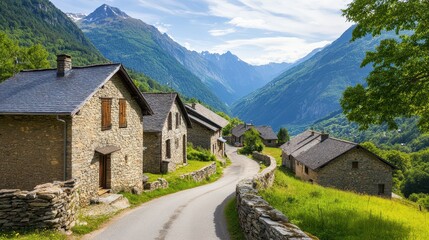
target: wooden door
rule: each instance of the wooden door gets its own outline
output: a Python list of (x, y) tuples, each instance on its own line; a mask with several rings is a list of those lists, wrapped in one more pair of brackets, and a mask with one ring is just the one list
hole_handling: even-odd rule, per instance
[(99, 170), (99, 187), (103, 189), (107, 189), (107, 173), (108, 165), (107, 167), (108, 161), (109, 156), (110, 158), (110, 154), (106, 155), (101, 155), (100, 153)]

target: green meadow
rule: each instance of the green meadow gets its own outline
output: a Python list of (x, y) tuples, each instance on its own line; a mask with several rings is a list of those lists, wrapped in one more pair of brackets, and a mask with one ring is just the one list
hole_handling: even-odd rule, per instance
[(322, 239), (357, 239), (376, 240), (385, 239), (407, 239), (420, 240), (429, 239), (429, 213), (425, 209), (420, 210), (418, 205), (405, 200), (393, 199), (385, 199), (378, 197), (337, 190), (307, 183), (293, 177), (292, 174), (282, 168), (277, 170), (274, 186), (261, 192), (263, 198), (286, 215), (290, 221), (298, 226), (304, 231), (312, 234)]

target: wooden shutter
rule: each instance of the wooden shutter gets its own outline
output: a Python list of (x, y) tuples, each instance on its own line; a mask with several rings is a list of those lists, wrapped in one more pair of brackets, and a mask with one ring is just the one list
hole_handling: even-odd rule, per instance
[(101, 110), (101, 120), (102, 130), (107, 130), (111, 129), (112, 124), (111, 123), (111, 104), (112, 100), (109, 98), (102, 98), (101, 101), (102, 105)]
[(126, 110), (126, 105), (127, 107), (126, 100), (124, 99), (119, 99), (119, 127), (121, 128), (125, 128), (127, 127)]

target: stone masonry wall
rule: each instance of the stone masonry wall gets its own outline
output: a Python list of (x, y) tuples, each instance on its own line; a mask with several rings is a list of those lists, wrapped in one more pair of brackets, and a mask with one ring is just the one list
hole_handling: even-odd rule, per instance
[(144, 157), (143, 172), (146, 173), (160, 173), (161, 171), (162, 152), (161, 147), (162, 146), (161, 141), (162, 141), (161, 134), (160, 132), (152, 133), (154, 132), (145, 132), (144, 135), (144, 147), (145, 145), (146, 149), (144, 152)]
[(289, 222), (288, 218), (279, 211), (270, 206), (262, 197), (258, 195), (258, 189), (262, 188), (266, 188), (272, 185), (274, 180), (274, 173), (276, 169), (276, 162), (274, 158), (267, 156), (262, 157), (258, 154), (254, 155), (263, 162), (267, 157), (271, 160), (269, 166), (252, 178), (243, 180), (239, 182), (236, 188), (237, 206), (240, 224), (244, 232), (246, 239), (252, 240), (263, 239), (271, 239), (275, 240), (279, 239), (284, 240), (290, 239), (299, 240), (312, 240), (308, 236), (297, 227)]
[[(107, 186), (114, 192), (125, 191), (129, 191), (134, 187), (142, 190), (143, 168), (143, 128), (142, 124), (143, 120), (141, 110), (137, 102), (132, 96), (118, 74), (115, 74), (105, 85), (100, 88), (72, 119), (72, 162), (71, 169), (72, 177), (79, 179), (81, 186), (81, 203), (85, 204), (89, 203), (90, 198), (97, 196), (97, 192), (99, 187), (99, 162), (100, 154), (95, 152), (96, 148), (112, 145), (118, 146), (121, 150), (111, 153), (110, 169), (110, 179), (107, 180), (110, 186)], [(111, 110), (112, 124), (111, 129), (102, 131), (101, 128), (101, 98), (112, 98)], [(126, 111), (127, 127), (123, 128), (119, 128), (119, 99), (126, 99)]]
[[(162, 135), (162, 161), (168, 161), (167, 171), (171, 172), (175, 170), (177, 165), (180, 165), (187, 162), (186, 154), (187, 138), (188, 130), (185, 119), (184, 120), (183, 114), (179, 109), (176, 101), (172, 106), (170, 111), (172, 114), (172, 128), (170, 131), (168, 128), (168, 123), (167, 125), (168, 118), (166, 118), (166, 121), (163, 126)], [(169, 138), (170, 142), (171, 148), (171, 158), (168, 159), (166, 156), (167, 147), (166, 146), (166, 142)], [(176, 113), (179, 113), (180, 121), (180, 125), (176, 127)]]
[(197, 182), (203, 181), (203, 180), (212, 175), (215, 173), (216, 173), (216, 162), (213, 162), (213, 163), (199, 170), (195, 171), (191, 173), (185, 174), (180, 176), (181, 179), (192, 179)]
[(0, 188), (11, 188), (27, 190), (33, 189), (36, 185), (57, 180), (61, 181), (65, 180), (64, 175), (64, 150), (64, 124), (56, 119), (56, 116), (13, 116), (1, 115), (0, 120)]
[(54, 229), (68, 231), (74, 226), (75, 222), (78, 203), (78, 194), (77, 190), (78, 186), (74, 180), (70, 180), (65, 182), (57, 182), (44, 184), (36, 186), (33, 191), (24, 191), (17, 189), (0, 189), (0, 231), (35, 229)]
[[(361, 148), (356, 148), (339, 157), (323, 168), (318, 171), (318, 176), (317, 183), (323, 186), (332, 187), (345, 190), (374, 195), (378, 195), (378, 184), (384, 184), (385, 187), (384, 192), (381, 196), (391, 198), (393, 180), (392, 179), (392, 171), (391, 167), (381, 161), (371, 154)], [(352, 169), (352, 162), (358, 161), (358, 169)]]
[(215, 132), (209, 129), (197, 122), (191, 119), (192, 124), (192, 128), (188, 130), (188, 139), (194, 146), (198, 146), (209, 150), (215, 155), (218, 157), (223, 157), (224, 155), (224, 144), (220, 142), (217, 139), (222, 136), (221, 135), (221, 130), (219, 130)]

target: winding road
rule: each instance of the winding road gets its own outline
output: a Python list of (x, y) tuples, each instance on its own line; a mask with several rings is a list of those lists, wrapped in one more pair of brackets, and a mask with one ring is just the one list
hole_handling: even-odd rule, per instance
[(114, 220), (105, 227), (85, 237), (85, 239), (104, 239), (114, 240), (153, 239), (162, 240), (166, 239), (183, 240), (194, 240), (229, 239), (223, 212), (224, 207), (227, 201), (235, 192), (236, 185), (239, 180), (253, 175), (258, 172), (259, 168), (258, 164), (254, 161), (242, 155), (238, 155), (235, 148), (227, 146), (227, 154), (232, 161), (232, 165), (225, 169), (223, 176), (216, 182), (195, 188), (186, 190), (159, 198), (143, 204), (137, 208), (130, 211)]

